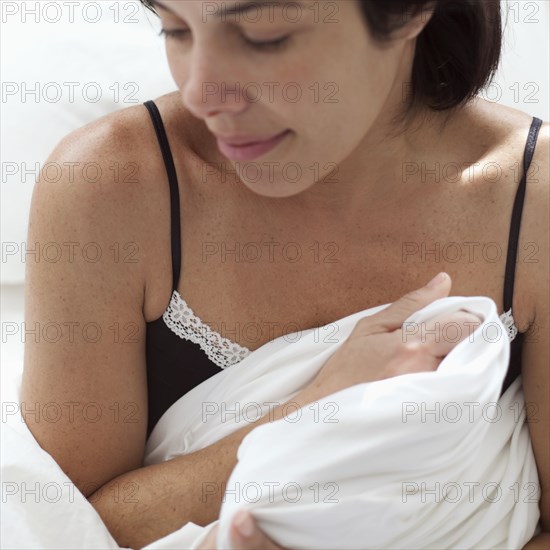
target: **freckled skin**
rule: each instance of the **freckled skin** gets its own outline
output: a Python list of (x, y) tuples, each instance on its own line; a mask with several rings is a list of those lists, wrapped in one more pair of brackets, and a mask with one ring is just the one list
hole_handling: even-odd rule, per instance
[[(360, 310), (395, 301), (444, 270), (452, 277), (452, 295), (483, 295), (492, 297), (501, 313), (504, 272), (511, 214), (531, 115), (480, 99), (447, 116), (423, 113), (401, 134), (390, 123), (402, 102), (403, 84), (409, 80), (415, 38), (427, 22), (410, 22), (390, 48), (382, 50), (373, 42), (354, 2), (338, 2), (337, 21), (302, 19), (296, 26), (280, 20), (237, 27), (202, 20), (200, 0), (163, 0), (176, 14), (161, 13), (165, 29), (191, 28), (191, 41), (167, 39), (167, 56), (178, 91), (156, 98), (174, 157), (180, 190), (182, 257), (179, 291), (199, 318), (225, 336), (253, 350), (286, 332), (323, 325)], [(58, 401), (100, 402), (108, 411), (113, 402), (138, 404), (138, 423), (42, 423), (29, 426), (42, 447), (50, 452), (79, 488), (96, 483), (110, 496), (114, 484), (138, 483), (139, 504), (94, 502), (120, 546), (140, 547), (180, 527), (183, 518), (205, 526), (219, 515), (219, 502), (202, 503), (198, 488), (204, 479), (228, 479), (242, 435), (189, 457), (148, 468), (141, 468), (146, 429), (145, 323), (159, 318), (167, 308), (172, 290), (169, 189), (164, 164), (147, 110), (138, 104), (104, 117), (64, 138), (49, 160), (60, 164), (96, 162), (107, 176), (111, 165), (139, 167), (135, 182), (55, 183), (41, 182), (33, 199), (29, 241), (96, 242), (107, 252), (114, 242), (138, 244), (138, 262), (109, 262), (65, 264), (27, 264), (26, 323), (53, 319), (137, 326), (136, 345), (121, 345), (105, 339), (94, 345), (26, 343), (22, 399), (28, 403)], [(544, 124), (533, 161), (539, 170), (529, 184), (523, 211), (513, 305), (516, 326), (522, 333), (536, 320), (540, 338), (524, 344), (524, 386), (527, 402), (538, 402), (541, 422), (529, 425), (542, 479), (547, 480), (548, 388), (548, 309), (548, 185), (548, 124)], [(220, 155), (212, 132), (274, 135), (289, 127), (289, 139), (256, 163), (275, 163), (273, 172), (263, 169), (255, 181), (244, 168)], [(203, 98), (203, 83), (233, 87), (237, 83), (294, 82), (304, 95), (297, 103), (277, 94), (252, 102), (216, 94)], [(243, 38), (264, 41), (292, 34), (286, 47), (271, 53), (255, 51)], [(290, 182), (283, 168), (295, 163), (303, 176)], [(263, 254), (253, 262), (245, 254), (256, 243)], [(486, 177), (489, 162), (503, 168), (497, 177)], [(502, 253), (494, 262), (487, 254), (488, 243)], [(525, 260), (532, 244), (538, 247), (534, 262)], [(271, 547), (255, 540), (245, 548)], [(541, 508), (548, 518), (548, 499), (544, 496)], [(294, 249), (302, 255), (295, 262), (289, 255)], [(458, 244), (459, 259), (454, 258), (452, 245)], [(318, 2), (321, 15), (330, 3)], [(335, 91), (336, 102), (323, 101)], [(472, 258), (465, 243), (474, 243)], [(242, 329), (251, 323), (259, 332)]]

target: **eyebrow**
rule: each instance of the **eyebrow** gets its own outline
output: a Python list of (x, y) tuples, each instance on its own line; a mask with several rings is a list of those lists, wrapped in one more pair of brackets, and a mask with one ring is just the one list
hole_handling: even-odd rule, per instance
[[(261, 9), (272, 2), (268, 0), (250, 0), (252, 1), (243, 2), (239, 1), (234, 6), (220, 10), (211, 15), (219, 19), (225, 18), (230, 15), (237, 15), (245, 13), (253, 9)], [(160, 8), (174, 15), (180, 17), (172, 9), (157, 0), (148, 0), (151, 4)], [(291, 3), (301, 6), (304, 4), (297, 0), (278, 0), (276, 3), (286, 4)]]

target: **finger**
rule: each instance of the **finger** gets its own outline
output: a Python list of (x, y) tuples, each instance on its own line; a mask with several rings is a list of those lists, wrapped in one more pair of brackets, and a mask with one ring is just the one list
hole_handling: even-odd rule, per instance
[(232, 521), (230, 535), (233, 550), (282, 550), (282, 547), (277, 545), (262, 532), (257, 526), (251, 514), (244, 510), (240, 510), (235, 516)]
[(401, 328), (405, 320), (415, 312), (423, 308), (435, 300), (448, 296), (452, 285), (451, 279), (449, 275), (443, 272), (436, 277), (442, 277), (432, 286), (428, 286), (431, 282), (426, 286), (414, 290), (408, 293), (377, 314), (365, 317), (357, 323), (356, 330), (362, 335), (377, 334), (377, 333), (393, 331)]
[(461, 310), (456, 312), (438, 315), (429, 321), (418, 323), (405, 323), (401, 331), (402, 333), (404, 342), (416, 342), (421, 344), (425, 351), (434, 357), (445, 357), (457, 345), (462, 341), (473, 336), (473, 332), (481, 325), (481, 319), (475, 314)]
[(429, 351), (426, 345), (417, 340), (411, 340), (404, 348), (399, 357), (398, 367), (393, 367), (393, 373), (389, 376), (397, 376), (403, 374), (408, 374), (422, 372), (434, 371), (438, 369), (442, 359)]

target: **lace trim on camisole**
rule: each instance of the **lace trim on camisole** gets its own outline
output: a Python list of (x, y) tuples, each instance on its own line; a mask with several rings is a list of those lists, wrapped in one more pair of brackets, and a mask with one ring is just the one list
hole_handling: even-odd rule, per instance
[(507, 330), (510, 341), (511, 342), (513, 341), (518, 333), (518, 330), (515, 324), (514, 319), (512, 313), (512, 307), (508, 310), (500, 315), (500, 319), (504, 325)]
[[(252, 352), (249, 349), (222, 336), (197, 317), (182, 296), (174, 289), (169, 306), (163, 315), (163, 319), (167, 326), (177, 335), (199, 345), (213, 363), (223, 369), (239, 362)], [(511, 308), (499, 316), (506, 329), (511, 343), (518, 333), (513, 317)]]
[(251, 351), (247, 348), (240, 345), (222, 336), (197, 317), (178, 291), (174, 290), (168, 308), (162, 316), (166, 324), (176, 335), (199, 345), (209, 358), (213, 362), (219, 367), (224, 369), (244, 359)]

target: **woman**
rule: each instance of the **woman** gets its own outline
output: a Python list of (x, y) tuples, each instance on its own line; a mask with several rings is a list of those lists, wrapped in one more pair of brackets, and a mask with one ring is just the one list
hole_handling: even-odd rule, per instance
[[(60, 242), (73, 250), (94, 243), (102, 255), (63, 256), (60, 261), (28, 264), (25, 320), (30, 324), (55, 320), (74, 331), (55, 343), (27, 341), (21, 403), (71, 402), (55, 425), (24, 418), (35, 436), (95, 506), (119, 544), (138, 548), (191, 522), (204, 526), (218, 517), (223, 490), (208, 500), (201, 489), (205, 481), (223, 486), (235, 464), (238, 443), (258, 422), (199, 452), (143, 468), (144, 442), (162, 414), (185, 392), (277, 336), (326, 324), (367, 307), (393, 302), (392, 309), (378, 314), (376, 330), (343, 346), (323, 368), (317, 383), (303, 391), (303, 404), (332, 392), (334, 388), (437, 366), (441, 358), (430, 339), (414, 354), (396, 334), (409, 314), (452, 290), (454, 295), (484, 295), (493, 298), (513, 339), (510, 369), (502, 391), (522, 370), (524, 393), (536, 414), (529, 426), (541, 483), (541, 533), (524, 548), (548, 547), (550, 529), (548, 327), (548, 125), (520, 111), (474, 98), (498, 66), (501, 40), (500, 11), (498, 2), (408, 1), (356, 1), (246, 2), (141, 0), (160, 15), (166, 39), (167, 56), (178, 91), (106, 117), (65, 137), (49, 158), (65, 169), (63, 185), (39, 181), (33, 197), (29, 242)], [(235, 548), (277, 548), (260, 533), (241, 541), (235, 528)], [(101, 169), (99, 182), (74, 171), (75, 162), (95, 162)], [(449, 274), (438, 287), (420, 288), (439, 271)], [(203, 547), (214, 547), (212, 536)]]

